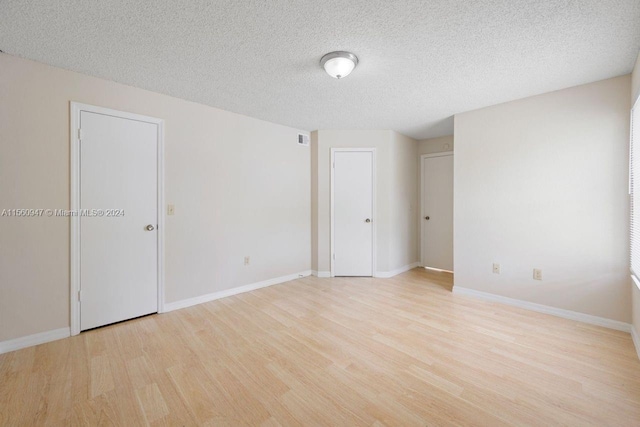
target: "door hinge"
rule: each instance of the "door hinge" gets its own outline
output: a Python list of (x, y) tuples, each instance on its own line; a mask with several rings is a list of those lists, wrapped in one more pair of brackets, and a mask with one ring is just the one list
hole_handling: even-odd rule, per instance
[(81, 128), (79, 128), (77, 132), (77, 134), (78, 140), (82, 140), (83, 136), (83, 133)]
[(82, 300), (81, 297), (81, 290), (79, 290), (78, 293), (78, 301), (80, 302)]
[(335, 252), (333, 255), (333, 258), (335, 261), (336, 257)]

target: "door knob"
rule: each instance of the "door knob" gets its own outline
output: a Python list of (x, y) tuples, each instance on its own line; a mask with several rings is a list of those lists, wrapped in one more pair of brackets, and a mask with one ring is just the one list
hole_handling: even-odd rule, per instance
[(152, 231), (156, 228), (152, 225), (150, 224), (148, 225), (144, 228), (148, 231)]
[(365, 221), (366, 223), (370, 223), (371, 221), (368, 217)]
[(429, 216), (425, 216), (425, 220), (430, 220), (430, 217)]

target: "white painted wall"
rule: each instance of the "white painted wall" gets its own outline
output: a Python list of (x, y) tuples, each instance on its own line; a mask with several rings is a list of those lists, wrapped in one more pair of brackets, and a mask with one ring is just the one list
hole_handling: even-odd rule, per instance
[(419, 170), (415, 160), (418, 146), (415, 140), (399, 133), (393, 131), (391, 149), (392, 153), (391, 160), (391, 171), (393, 186), (390, 190), (389, 199), (391, 232), (389, 241), (388, 266), (388, 272), (419, 261), (419, 244), (420, 240), (419, 223), (420, 210), (419, 205)]
[(422, 140), (418, 141), (418, 162), (420, 161), (419, 156), (425, 154), (430, 154), (450, 151), (454, 151), (454, 135), (449, 135), (440, 137)]
[[(628, 75), (455, 115), (454, 269), (456, 286), (625, 322), (631, 321), (628, 239), (628, 141), (631, 80)], [(543, 281), (532, 280), (532, 268), (542, 268)], [(501, 263), (501, 275), (492, 274), (493, 262)]]
[[(173, 302), (310, 269), (310, 148), (297, 145), (297, 130), (147, 91), (55, 68), (0, 53), (0, 208), (69, 208), (69, 101), (76, 101), (165, 119), (166, 202), (176, 205), (175, 216), (166, 217), (166, 302)], [(69, 220), (60, 218), (0, 218), (0, 341), (69, 326)], [(244, 255), (251, 256), (251, 265), (243, 266)]]
[(312, 233), (317, 246), (313, 250), (312, 269), (321, 272), (330, 272), (330, 148), (341, 148), (374, 147), (377, 151), (376, 156), (377, 214), (375, 218), (377, 238), (377, 272), (389, 272), (418, 261), (417, 230), (417, 165), (415, 161), (417, 154), (417, 141), (389, 130), (321, 130), (312, 133), (312, 162), (317, 163), (311, 169), (318, 172), (312, 179)]
[[(631, 300), (632, 308), (632, 319), (631, 323), (633, 328), (635, 329), (635, 333), (640, 335), (640, 291), (634, 282), (632, 289), (632, 302)], [(636, 343), (636, 349), (640, 357), (640, 341)]]
[[(313, 274), (318, 275), (319, 244), (318, 229), (318, 219), (319, 214), (318, 209), (318, 180), (319, 176), (318, 163), (318, 131), (313, 131), (310, 136), (310, 165), (311, 175), (310, 179), (311, 185), (310, 191), (311, 197), (311, 267)], [(329, 269), (324, 272), (329, 272)]]
[(632, 98), (632, 105), (635, 100), (640, 96), (640, 52), (637, 58), (632, 75), (632, 86), (631, 90)]
[[(640, 332), (640, 289), (633, 282), (632, 287), (632, 324), (638, 334)], [(638, 98), (640, 98), (640, 54), (639, 54), (632, 74), (632, 78), (631, 95), (632, 93), (631, 105), (633, 106)], [(640, 347), (636, 348), (640, 355)], [(640, 343), (636, 344), (640, 346)]]

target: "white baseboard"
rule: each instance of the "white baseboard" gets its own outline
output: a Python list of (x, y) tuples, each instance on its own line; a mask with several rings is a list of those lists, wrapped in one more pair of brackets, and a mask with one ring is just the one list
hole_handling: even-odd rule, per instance
[(216, 292), (192, 298), (182, 300), (170, 303), (164, 303), (164, 312), (168, 312), (192, 306), (222, 298), (247, 292), (274, 285), (282, 283), (303, 277), (311, 276), (311, 270), (293, 274), (242, 286), (226, 290)]
[(65, 338), (70, 337), (70, 327), (66, 327), (44, 332), (0, 342), (0, 354), (9, 352), (41, 344)]
[(409, 264), (394, 270), (386, 272), (376, 272), (374, 276), (374, 277), (379, 278), (390, 278), (397, 275), (405, 272), (420, 266), (420, 262), (415, 262), (410, 264)]
[(311, 273), (314, 276), (320, 278), (330, 278), (331, 276), (331, 275), (330, 271), (320, 271), (312, 270)]
[(639, 359), (640, 359), (640, 335), (633, 325), (631, 327), (631, 334), (634, 345)]
[[(417, 267), (420, 267), (420, 262), (415, 262), (410, 264), (409, 264), (394, 270), (386, 272), (375, 272), (373, 277), (380, 278), (390, 278), (397, 275), (405, 272)], [(316, 277), (321, 278), (331, 278), (331, 271), (320, 271), (312, 270), (311, 274)]]
[(501, 303), (555, 316), (616, 330), (627, 332), (631, 332), (631, 324), (623, 322), (582, 313), (539, 304), (484, 292), (457, 286), (453, 286), (453, 294), (468, 296), (488, 301)]

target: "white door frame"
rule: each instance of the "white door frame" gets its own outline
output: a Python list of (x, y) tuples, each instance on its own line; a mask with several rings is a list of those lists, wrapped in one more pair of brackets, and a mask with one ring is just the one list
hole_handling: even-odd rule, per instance
[(376, 241), (377, 229), (376, 176), (377, 161), (376, 158), (376, 148), (331, 148), (330, 181), (330, 251), (330, 276), (335, 278), (334, 267), (335, 256), (334, 221), (334, 192), (335, 152), (372, 152), (372, 216), (371, 220), (373, 224), (372, 247), (372, 277), (376, 277), (377, 265), (377, 250)]
[[(424, 240), (424, 226), (425, 228), (424, 218), (426, 214), (424, 211), (424, 161), (427, 158), (451, 156), (455, 155), (453, 151), (448, 151), (444, 152), (441, 152), (429, 154), (424, 154), (420, 155), (420, 266), (425, 268), (424, 261)], [(455, 190), (455, 183), (454, 188)]]
[[(155, 124), (158, 130), (157, 137), (158, 146), (157, 155), (157, 181), (158, 185), (157, 204), (158, 217), (157, 232), (157, 241), (158, 313), (164, 312), (164, 175), (164, 120), (156, 118), (74, 102), (70, 103), (70, 145), (71, 149), (70, 193), (70, 208), (72, 212), (78, 212), (80, 208), (80, 147), (81, 133), (79, 125), (81, 112), (84, 111)], [(72, 336), (80, 334), (80, 311), (79, 292), (81, 288), (80, 279), (80, 218), (76, 215), (70, 215), (70, 222), (70, 327)]]

